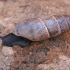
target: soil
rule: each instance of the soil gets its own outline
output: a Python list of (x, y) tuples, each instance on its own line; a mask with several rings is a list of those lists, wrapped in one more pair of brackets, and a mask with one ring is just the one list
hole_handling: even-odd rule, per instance
[[(15, 45), (13, 46), (13, 50), (17, 51), (16, 52), (14, 55), (14, 56), (7, 57), (2, 55), (1, 53), (0, 58), (2, 57), (6, 59), (8, 60), (4, 61), (3, 61), (4, 59), (2, 60), (1, 58), (0, 65), (0, 70), (70, 70), (70, 29), (69, 31), (62, 34), (56, 37), (48, 39), (44, 41), (38, 42), (34, 42), (30, 45), (26, 47), (23, 47), (23, 48), (19, 46)], [(9, 33), (13, 32), (13, 30), (16, 24), (17, 24), (21, 21), (29, 18), (33, 18), (42, 17), (44, 14), (45, 16), (52, 15), (70, 15), (70, 0), (0, 0), (0, 36), (3, 36)], [(9, 63), (4, 64), (6, 61), (10, 63), (11, 64), (7, 65)], [(1, 46), (0, 46), (0, 51), (3, 46)]]

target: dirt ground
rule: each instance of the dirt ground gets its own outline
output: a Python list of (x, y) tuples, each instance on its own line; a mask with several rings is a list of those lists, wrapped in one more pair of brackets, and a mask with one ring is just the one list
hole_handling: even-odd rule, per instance
[[(13, 56), (4, 56), (1, 52), (1, 50), (0, 53), (0, 70), (70, 70), (70, 31), (67, 32), (62, 34), (61, 35), (54, 38), (51, 38), (44, 41), (38, 42), (34, 42), (30, 45), (26, 47), (22, 48), (19, 46), (13, 46), (13, 50), (17, 51), (16, 52)], [(33, 18), (42, 17), (42, 15), (46, 15), (44, 16), (51, 15), (70, 15), (70, 0), (0, 0), (0, 36), (3, 36), (9, 33), (13, 32), (13, 30), (16, 24), (17, 24), (21, 21), (28, 18)], [(3, 46), (0, 46), (0, 50), (2, 49)]]

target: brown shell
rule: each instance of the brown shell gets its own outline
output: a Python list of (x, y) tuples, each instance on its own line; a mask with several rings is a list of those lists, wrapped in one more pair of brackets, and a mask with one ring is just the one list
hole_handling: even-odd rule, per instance
[(35, 18), (27, 19), (23, 21), (16, 25), (16, 26), (13, 33), (16, 35), (24, 37), (33, 41), (39, 41), (47, 39), (51, 37), (54, 37), (60, 35), (62, 33), (67, 31), (68, 29), (69, 31), (70, 22), (70, 18), (67, 16), (47, 16), (45, 17), (46, 16), (39, 18)]

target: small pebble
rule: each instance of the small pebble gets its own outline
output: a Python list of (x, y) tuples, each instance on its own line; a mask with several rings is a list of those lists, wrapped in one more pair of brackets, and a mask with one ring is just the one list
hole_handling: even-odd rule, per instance
[(10, 56), (15, 55), (13, 54), (17, 52), (13, 50), (12, 47), (8, 47), (6, 46), (2, 48), (1, 53), (5, 56)]

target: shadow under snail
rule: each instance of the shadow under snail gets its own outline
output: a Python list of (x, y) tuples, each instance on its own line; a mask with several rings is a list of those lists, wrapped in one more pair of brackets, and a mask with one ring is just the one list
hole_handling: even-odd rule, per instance
[(58, 15), (59, 16), (56, 15), (52, 16), (45, 16), (38, 18), (32, 18), (24, 20), (17, 24), (14, 30), (12, 31), (14, 32), (3, 37), (2, 38), (2, 44), (5, 45), (9, 46), (18, 45), (23, 46), (23, 47), (28, 45), (33, 41), (38, 41), (45, 40), (49, 38), (57, 36), (63, 33), (64, 32), (68, 31), (70, 28), (70, 17), (67, 15), (68, 16), (64, 15), (62, 16), (61, 14), (60, 16)]

